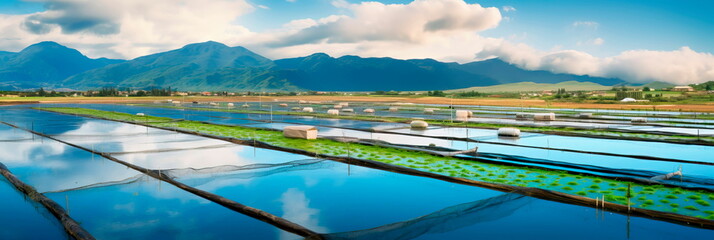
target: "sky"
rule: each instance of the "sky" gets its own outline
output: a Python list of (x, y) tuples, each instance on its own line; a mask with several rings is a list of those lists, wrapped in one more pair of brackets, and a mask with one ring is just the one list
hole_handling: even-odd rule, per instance
[(379, 1), (343, 0), (150, 0), (0, 0), (0, 50), (17, 52), (30, 45), (42, 41), (53, 41), (79, 50), (87, 56), (128, 59), (178, 48), (187, 44), (212, 40), (231, 46), (243, 46), (272, 59), (306, 56), (319, 51), (333, 56), (354, 55), (365, 57), (430, 58), (442, 61), (464, 63), (496, 57), (525, 69), (618, 78), (637, 83), (655, 81), (685, 84), (714, 81), (714, 17), (714, 1), (658, 0), (433, 0), (383, 0)]

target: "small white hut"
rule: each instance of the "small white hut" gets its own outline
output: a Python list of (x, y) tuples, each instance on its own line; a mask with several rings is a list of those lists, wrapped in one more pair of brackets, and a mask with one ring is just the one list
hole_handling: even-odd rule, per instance
[(339, 110), (335, 109), (331, 109), (327, 111), (327, 114), (330, 115), (339, 115)]
[(354, 112), (354, 109), (349, 108), (345, 108), (340, 111), (345, 112), (350, 112), (350, 113)]
[(424, 111), (425, 114), (434, 114), (434, 113), (436, 109), (432, 108), (425, 108)]
[(314, 111), (315, 110), (311, 107), (304, 107), (302, 110), (302, 112), (310, 112), (310, 113)]
[(390, 107), (389, 110), (391, 112), (396, 112), (400, 109), (397, 107)]
[(318, 131), (316, 127), (307, 125), (300, 125), (296, 126), (288, 126), (284, 127), (283, 133), (285, 137), (291, 138), (310, 139), (316, 139), (317, 137)]
[(247, 104), (242, 105), (243, 108), (247, 108), (251, 106), (250, 105), (246, 103)]
[(363, 112), (366, 113), (373, 113), (376, 111), (374, 109), (368, 108), (366, 109), (364, 109)]
[(469, 118), (469, 111), (463, 110), (456, 110), (454, 117), (457, 119), (461, 120), (465, 120)]
[(140, 116), (145, 116), (145, 114), (143, 113), (138, 113), (135, 115)]
[(209, 105), (214, 106), (218, 106), (218, 103), (212, 102), (210, 102)]
[(428, 123), (422, 120), (415, 120), (411, 122), (410, 125), (412, 129), (425, 129), (429, 126)]
[(537, 113), (533, 115), (534, 120), (539, 121), (554, 121), (555, 119), (555, 114), (553, 113)]
[(505, 127), (507, 128), (499, 128), (497, 132), (498, 136), (517, 137), (521, 136), (520, 135), (520, 130), (517, 128), (511, 128)]
[(635, 117), (631, 118), (631, 123), (648, 123), (647, 118), (641, 117)]
[(234, 107), (234, 103), (227, 103), (227, 106), (230, 107)]
[(341, 106), (345, 107), (349, 106), (349, 103), (347, 102), (341, 102), (337, 105), (341, 105)]
[(288, 104), (284, 103), (282, 103), (278, 105), (281, 107), (288, 107)]
[(337, 104), (339, 105), (334, 105), (333, 108), (336, 109), (342, 109), (343, 107), (344, 106)]

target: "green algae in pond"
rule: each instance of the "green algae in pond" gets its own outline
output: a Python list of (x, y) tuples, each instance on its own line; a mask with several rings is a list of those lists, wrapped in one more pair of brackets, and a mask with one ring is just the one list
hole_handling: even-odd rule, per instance
[[(351, 144), (351, 151), (353, 155), (364, 159), (405, 166), (418, 170), (449, 176), (473, 179), (488, 182), (495, 182), (521, 186), (537, 186), (530, 183), (540, 183), (542, 179), (547, 179), (545, 183), (536, 185), (540, 188), (585, 196), (590, 192), (594, 196), (604, 194), (620, 203), (627, 202), (623, 196), (609, 196), (613, 191), (624, 195), (628, 188), (616, 186), (631, 185), (633, 190), (643, 202), (644, 208), (663, 211), (670, 211), (662, 206), (655, 206), (645, 201), (651, 199), (656, 201), (662, 198), (658, 193), (671, 193), (663, 197), (669, 199), (678, 199), (678, 194), (687, 200), (701, 200), (702, 196), (706, 196), (714, 201), (714, 195), (699, 191), (686, 190), (658, 185), (646, 185), (624, 181), (572, 174), (559, 170), (555, 170), (510, 166), (477, 162), (472, 162), (449, 157), (439, 157), (420, 152), (381, 147), (356, 144)], [(241, 139), (255, 139), (275, 146), (306, 150), (306, 151), (347, 156), (348, 147), (343, 143), (325, 139), (307, 140), (285, 138), (280, 131), (264, 130), (239, 126), (227, 126), (188, 121), (173, 121), (176, 119), (152, 117), (139, 117), (129, 114), (77, 108), (42, 108), (46, 110), (75, 114), (83, 114), (118, 120), (130, 121), (160, 127), (172, 127), (186, 130), (212, 134)], [(573, 178), (580, 180), (574, 183), (590, 185), (587, 191), (573, 189), (572, 187), (558, 187), (565, 184), (575, 186), (570, 184)], [(684, 211), (686, 215), (695, 216), (704, 216), (712, 214), (704, 214), (700, 211)], [(517, 173), (518, 180), (508, 181), (515, 176), (507, 173)], [(705, 210), (714, 210), (710, 207), (698, 203)], [(463, 166), (473, 166), (466, 170)]]

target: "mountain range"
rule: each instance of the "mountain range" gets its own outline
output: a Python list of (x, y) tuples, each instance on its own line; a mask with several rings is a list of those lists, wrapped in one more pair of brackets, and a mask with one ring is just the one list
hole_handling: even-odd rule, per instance
[(39, 87), (56, 88), (67, 88), (83, 90), (111, 87), (143, 89), (155, 87), (167, 87), (187, 91), (296, 91), (303, 90), (326, 91), (400, 91), (443, 90), (521, 82), (556, 83), (568, 81), (589, 82), (610, 86), (625, 83), (624, 80), (567, 74), (556, 74), (546, 71), (529, 71), (497, 59), (493, 59), (463, 64), (442, 62), (431, 59), (419, 59), (403, 60), (391, 58), (364, 58), (356, 56), (344, 56), (335, 58), (323, 53), (316, 53), (305, 57), (271, 60), (242, 47), (229, 47), (220, 43), (210, 41), (186, 45), (179, 49), (145, 56), (126, 61), (102, 58), (90, 59), (78, 51), (53, 42), (43, 42), (32, 45), (17, 53), (0, 51), (0, 90), (30, 89)]
[(62, 81), (73, 75), (112, 64), (123, 62), (125, 60), (118, 60), (102, 58), (96, 59), (91, 59), (83, 55), (78, 51), (61, 45), (54, 42), (41, 42), (30, 46), (17, 53), (7, 52), (0, 52), (0, 89), (12, 90), (16, 90), (41, 87), (53, 87), (61, 85)]

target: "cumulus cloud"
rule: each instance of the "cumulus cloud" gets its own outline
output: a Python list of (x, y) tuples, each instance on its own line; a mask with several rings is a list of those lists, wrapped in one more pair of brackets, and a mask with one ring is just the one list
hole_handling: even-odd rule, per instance
[(709, 53), (700, 53), (686, 47), (671, 51), (631, 50), (612, 57), (598, 58), (583, 52), (571, 50), (565, 50), (546, 52), (537, 50), (525, 44), (515, 44), (505, 41), (501, 41), (487, 46), (477, 55), (483, 58), (496, 57), (530, 70), (546, 70), (558, 73), (565, 73), (614, 78), (620, 78), (627, 81), (634, 82), (663, 81), (678, 84), (684, 84), (699, 83), (707, 81), (714, 81), (714, 56)]
[(590, 21), (575, 21), (577, 22), (573, 22), (572, 25), (574, 27), (581, 27), (592, 28), (596, 28), (600, 25), (599, 24), (598, 22)]
[(461, 0), (417, 0), (407, 4), (385, 4), (377, 2), (363, 2), (359, 4), (349, 4), (343, 0), (339, 1), (333, 1), (333, 5), (349, 9), (355, 16), (346, 16), (332, 17), (330, 22), (323, 19), (321, 23), (281, 37), (271, 44), (277, 47), (323, 42), (334, 43), (352, 43), (364, 41), (375, 41), (422, 42), (436, 35), (464, 31), (476, 32), (496, 27), (501, 19), (500, 11), (496, 8), (485, 8), (477, 4), (468, 4)]
[(130, 58), (176, 48), (189, 43), (212, 40), (233, 43), (249, 37), (253, 34), (247, 29), (235, 23), (238, 17), (254, 10), (256, 8), (244, 0), (218, 0), (207, 3), (201, 0), (124, 0), (120, 1), (110, 0), (35, 0), (44, 3), (46, 10), (38, 13), (21, 15), (0, 15), (0, 31), (6, 36), (12, 36), (18, 40), (0, 41), (0, 50), (18, 50), (25, 46), (41, 41), (56, 41), (71, 47), (80, 48), (84, 54), (94, 57)]
[(587, 45), (594, 46), (599, 46), (604, 44), (605, 42), (606, 41), (602, 38), (598, 37), (597, 38), (586, 40), (588, 41), (579, 41), (577, 44), (577, 45), (582, 46), (589, 46)]
[[(292, 20), (280, 28), (255, 33), (237, 23), (238, 17), (262, 7), (243, 0), (217, 0), (207, 3), (202, 0), (35, 0), (46, 3), (46, 10), (35, 14), (15, 15), (0, 15), (1, 49), (14, 51), (40, 41), (56, 41), (79, 50), (91, 57), (131, 58), (177, 48), (186, 44), (211, 40), (222, 42), (230, 46), (241, 45), (273, 59), (304, 56), (317, 52), (325, 52), (333, 56), (358, 55), (363, 57), (432, 58), (442, 61), (467, 62), (497, 57), (527, 69), (607, 77), (615, 77), (634, 82), (655, 80), (683, 84), (714, 80), (714, 58), (711, 54), (698, 52), (686, 47), (671, 51), (632, 50), (610, 57), (595, 57), (585, 52), (558, 48), (542, 51), (520, 42), (526, 35), (500, 38), (480, 36), (479, 32), (497, 27), (503, 19), (501, 12), (517, 11), (512, 6), (485, 7), (460, 0), (416, 0), (406, 4), (385, 4), (377, 2), (364, 2), (353, 4), (344, 0), (330, 1), (342, 15)], [(570, 24), (571, 30), (588, 33), (577, 45), (584, 46), (600, 46), (606, 42), (595, 33), (600, 23), (592, 21), (577, 21)]]

